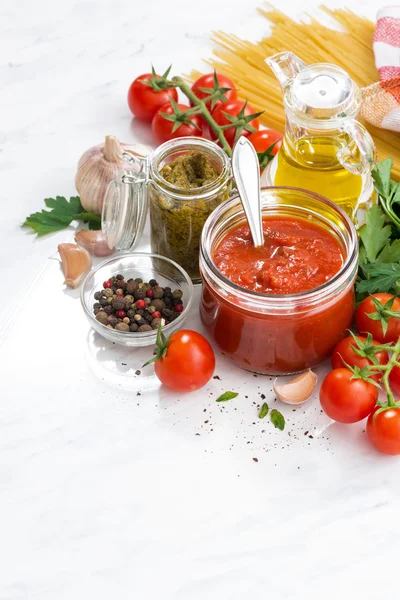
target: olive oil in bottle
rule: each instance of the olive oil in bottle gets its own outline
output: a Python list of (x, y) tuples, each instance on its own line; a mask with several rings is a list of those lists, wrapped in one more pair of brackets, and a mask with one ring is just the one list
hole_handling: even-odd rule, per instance
[(306, 189), (322, 195), (339, 205), (350, 217), (355, 218), (355, 212), (360, 209), (359, 200), (363, 185), (362, 176), (353, 174), (344, 168), (338, 161), (337, 154), (341, 147), (346, 146), (351, 142), (346, 135), (331, 137), (318, 136), (301, 138), (293, 149), (285, 143), (278, 154), (274, 181), (275, 185), (287, 185)]

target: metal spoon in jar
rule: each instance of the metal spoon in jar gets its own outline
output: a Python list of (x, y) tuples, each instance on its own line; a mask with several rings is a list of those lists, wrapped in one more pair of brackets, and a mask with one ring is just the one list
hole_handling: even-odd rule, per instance
[(235, 144), (232, 155), (232, 168), (238, 191), (249, 226), (253, 241), (254, 247), (260, 247), (264, 245), (264, 240), (262, 223), (260, 179), (259, 163), (256, 151), (251, 142), (245, 137), (241, 135)]

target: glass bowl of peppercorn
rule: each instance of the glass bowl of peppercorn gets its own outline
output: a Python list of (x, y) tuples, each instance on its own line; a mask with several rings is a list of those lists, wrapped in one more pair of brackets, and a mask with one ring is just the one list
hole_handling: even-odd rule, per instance
[(181, 327), (189, 311), (193, 297), (193, 285), (189, 276), (177, 263), (161, 255), (140, 252), (118, 254), (106, 260), (91, 270), (84, 280), (81, 290), (81, 300), (84, 311), (91, 325), (100, 335), (113, 342), (132, 347), (137, 347), (155, 344), (159, 325), (162, 324), (165, 335), (169, 335)]

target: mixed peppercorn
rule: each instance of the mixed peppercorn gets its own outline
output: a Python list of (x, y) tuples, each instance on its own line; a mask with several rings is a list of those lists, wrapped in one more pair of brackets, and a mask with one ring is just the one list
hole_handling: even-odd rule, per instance
[(161, 287), (156, 280), (152, 279), (147, 283), (140, 278), (125, 280), (124, 275), (118, 274), (103, 283), (103, 289), (94, 293), (95, 302), (93, 306), (93, 311), (97, 320), (105, 326), (123, 332), (140, 332), (156, 330), (163, 321), (167, 324), (175, 320), (184, 309), (181, 290), (177, 289), (173, 291), (168, 287)]

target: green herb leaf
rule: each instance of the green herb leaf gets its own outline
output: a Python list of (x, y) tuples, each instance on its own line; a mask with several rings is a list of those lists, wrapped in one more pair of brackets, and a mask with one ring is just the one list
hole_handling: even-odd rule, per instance
[(374, 205), (366, 214), (366, 223), (359, 229), (359, 234), (364, 246), (366, 258), (371, 263), (375, 261), (379, 253), (389, 242), (391, 235), (391, 229), (390, 225), (385, 225), (385, 217), (383, 212), (378, 205)]
[(268, 414), (269, 408), (267, 404), (267, 403), (264, 402), (258, 415), (259, 419), (262, 419)]
[(398, 239), (393, 241), (390, 245), (386, 245), (380, 253), (375, 262), (382, 263), (395, 263), (400, 261), (400, 239)]
[(390, 185), (391, 179), (390, 174), (393, 162), (391, 158), (387, 158), (379, 163), (372, 169), (371, 173), (374, 183), (375, 188), (380, 195), (385, 197), (389, 196), (391, 187)]
[(228, 391), (224, 393), (216, 399), (216, 402), (223, 402), (231, 400), (237, 397), (238, 395), (238, 393), (230, 391)]
[(285, 425), (285, 421), (284, 417), (278, 410), (274, 409), (273, 408), (270, 415), (270, 419), (274, 426), (282, 431), (284, 430)]
[(67, 227), (75, 220), (82, 221), (89, 224), (89, 229), (100, 229), (101, 225), (101, 219), (99, 215), (85, 211), (81, 204), (79, 197), (71, 197), (68, 202), (65, 197), (58, 196), (55, 198), (46, 198), (44, 201), (47, 207), (51, 209), (50, 211), (44, 210), (32, 214), (26, 218), (22, 226), (30, 227), (40, 236), (55, 232), (63, 229)]
[(397, 294), (400, 290), (400, 265), (396, 263), (386, 264), (374, 263), (376, 264), (371, 264), (363, 265), (363, 270), (369, 279), (362, 280), (357, 283), (357, 292), (362, 293), (367, 293), (372, 294), (376, 292), (391, 292)]

